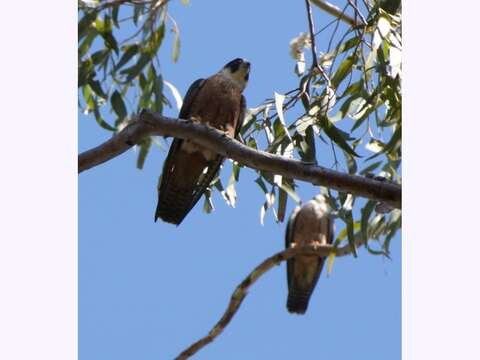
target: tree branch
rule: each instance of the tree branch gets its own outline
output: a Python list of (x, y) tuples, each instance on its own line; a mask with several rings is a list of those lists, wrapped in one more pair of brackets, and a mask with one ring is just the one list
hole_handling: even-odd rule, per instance
[(272, 154), (259, 150), (255, 150), (227, 136), (219, 130), (192, 121), (165, 117), (147, 110), (143, 110), (136, 119), (121, 131), (102, 144), (79, 155), (78, 162), (78, 173), (84, 171), (107, 161), (119, 155), (124, 152), (147, 136), (154, 135), (173, 136), (179, 138), (192, 140), (199, 145), (203, 146), (219, 154), (232, 159), (248, 167), (308, 182), (316, 185), (328, 187), (333, 189), (385, 203), (395, 208), (401, 208), (401, 186), (392, 182), (378, 180), (356, 175), (352, 175)]
[(236, 288), (232, 295), (226, 310), (220, 319), (205, 337), (202, 338), (191, 345), (174, 359), (177, 360), (186, 360), (205, 346), (212, 342), (215, 338), (219, 336), (235, 315), (246, 296), (250, 287), (264, 274), (276, 265), (293, 257), (298, 254), (305, 254), (325, 257), (332, 253), (337, 257), (347, 255), (351, 252), (351, 248), (349, 244), (337, 249), (331, 245), (312, 246), (300, 247), (293, 247), (282, 251), (266, 259), (253, 270)]
[(338, 18), (339, 19), (354, 27), (358, 26), (362, 26), (364, 25), (360, 22), (344, 13), (341, 9), (334, 5), (333, 5), (326, 1), (320, 0), (310, 0), (312, 3), (321, 9), (325, 11), (331, 15)]

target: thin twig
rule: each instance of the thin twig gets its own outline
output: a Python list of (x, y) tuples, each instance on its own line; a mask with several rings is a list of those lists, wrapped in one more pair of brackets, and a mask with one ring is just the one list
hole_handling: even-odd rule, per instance
[[(348, 0), (348, 2), (350, 5), (355, 11), (356, 16), (360, 17), (361, 21), (362, 21), (362, 25), (365, 26), (367, 25), (367, 21), (366, 20), (355, 3), (354, 4), (352, 0)], [(356, 22), (356, 19), (355, 20)]]
[[(220, 319), (210, 331), (207, 335), (194, 343), (176, 357), (175, 360), (186, 360), (218, 337), (236, 314), (246, 296), (251, 286), (264, 274), (275, 266), (293, 257), (298, 254), (314, 255), (318, 256), (325, 257), (334, 252), (336, 257), (348, 255), (351, 251), (351, 246), (349, 244), (337, 249), (331, 245), (299, 247), (293, 247), (282, 251), (266, 259), (253, 270), (236, 288), (232, 295), (229, 303), (224, 313)], [(360, 246), (360, 241), (356, 246)]]
[(318, 57), (316, 49), (315, 38), (315, 34), (313, 18), (312, 9), (311, 10), (310, 0), (305, 0), (309, 29), (311, 45), (312, 55), (312, 65), (310, 73), (310, 77), (313, 73), (312, 69), (316, 68), (322, 76), (327, 81), (327, 86), (331, 88), (331, 82), (329, 78), (323, 68), (318, 62)]
[(326, 25), (324, 26), (319, 30), (315, 33), (315, 36), (319, 35), (321, 33), (337, 21), (337, 19), (335, 19), (333, 20)]

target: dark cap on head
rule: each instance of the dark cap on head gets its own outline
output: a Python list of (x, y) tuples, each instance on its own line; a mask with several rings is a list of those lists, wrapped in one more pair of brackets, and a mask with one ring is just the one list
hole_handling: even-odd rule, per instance
[(236, 72), (243, 63), (245, 67), (250, 67), (250, 63), (244, 59), (238, 58), (236, 58), (225, 65), (224, 68), (228, 68), (230, 69), (232, 73)]

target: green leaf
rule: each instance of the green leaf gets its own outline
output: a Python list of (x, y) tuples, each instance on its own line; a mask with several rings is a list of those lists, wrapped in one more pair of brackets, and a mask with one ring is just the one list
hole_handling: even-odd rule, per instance
[(282, 123), (286, 123), (285, 122), (283, 114), (283, 104), (285, 97), (285, 95), (274, 92), (275, 104), (276, 110), (279, 118)]
[(99, 111), (96, 105), (95, 104), (94, 112), (95, 118), (97, 123), (103, 128), (112, 132), (116, 130), (115, 128), (110, 125), (104, 120)]
[(214, 209), (213, 200), (212, 202), (211, 192), (210, 188), (207, 188), (204, 194), (204, 204), (203, 208), (204, 212), (209, 213), (211, 213)]
[(377, 168), (381, 165), (383, 161), (378, 161), (371, 164), (365, 168), (360, 171), (361, 176), (362, 175), (366, 175), (366, 174), (371, 172)]
[[(261, 225), (264, 225), (264, 217), (266, 213), (266, 211), (274, 205), (275, 201), (275, 185), (273, 185), (272, 188), (271, 192), (267, 192), (265, 195), (266, 199), (265, 203), (262, 206), (260, 212), (260, 221)], [(278, 218), (275, 212), (275, 209), (272, 208), (272, 209), (277, 222)]]
[(119, 50), (118, 48), (118, 44), (112, 32), (112, 26), (110, 18), (108, 15), (105, 15), (103, 20), (99, 18), (96, 19), (94, 24), (95, 28), (100, 34), (103, 38), (105, 42), (105, 46), (109, 49), (110, 49), (114, 50), (117, 55)]
[(258, 149), (258, 147), (256, 141), (253, 137), (251, 137), (248, 139), (247, 146), (256, 150)]
[(361, 210), (361, 238), (363, 243), (367, 246), (368, 242), (368, 228), (369, 220), (370, 216), (375, 208), (376, 202), (372, 200), (369, 200), (366, 204)]
[(82, 88), (82, 92), (83, 98), (86, 104), (85, 113), (89, 113), (89, 112), (94, 110), (95, 108), (95, 102), (92, 95), (92, 91), (89, 85), (87, 85)]
[(119, 119), (124, 119), (127, 115), (127, 110), (121, 95), (120, 94), (117, 90), (115, 90), (112, 95), (110, 100), (113, 108)]
[(91, 24), (96, 20), (97, 14), (94, 10), (90, 12), (86, 12), (84, 16), (82, 17), (78, 23), (78, 39), (79, 41), (91, 31), (93, 30), (88, 28), (92, 25)]
[(401, 141), (401, 126), (397, 126), (390, 140), (383, 149), (382, 152), (387, 153), (388, 153), (395, 148), (400, 145)]
[(354, 229), (354, 224), (352, 211), (347, 211), (345, 214), (345, 220), (347, 227), (347, 232), (348, 242), (351, 250), (354, 257), (358, 256), (355, 244)]
[(401, 144), (401, 126), (397, 126), (389, 142), (384, 146), (382, 150), (366, 159), (366, 161), (368, 161), (378, 156), (383, 153), (387, 153), (387, 154)]
[(103, 90), (98, 80), (93, 80), (91, 79), (88, 83), (96, 95), (104, 99), (107, 99), (108, 96), (107, 95)]
[(364, 89), (364, 80), (362, 79), (358, 80), (360, 81), (355, 82), (348, 87), (345, 91), (340, 98), (341, 98), (347, 95), (354, 95), (362, 93), (366, 93)]
[(392, 211), (391, 220), (390, 224), (387, 229), (387, 234), (384, 242), (382, 246), (386, 253), (390, 253), (389, 248), (391, 240), (401, 226), (401, 211), (397, 209), (396, 209)]
[(157, 30), (153, 32), (146, 42), (145, 46), (143, 47), (142, 51), (149, 55), (151, 59), (152, 58), (156, 55), (162, 42), (164, 38), (165, 30), (165, 23), (163, 22), (157, 29)]
[(101, 49), (103, 50), (96, 51), (96, 52), (92, 54), (91, 59), (94, 65), (98, 65), (107, 60), (110, 53), (111, 52), (107, 49)]
[(177, 34), (175, 37), (174, 43), (173, 46), (172, 59), (175, 64), (178, 60), (180, 52), (180, 37), (177, 32)]
[(281, 188), (279, 189), (278, 198), (279, 196), (278, 202), (278, 206), (277, 217), (279, 222), (283, 222), (284, 220), (286, 209), (288, 197), (286, 192)]
[(365, 145), (365, 148), (370, 151), (375, 153), (376, 154), (382, 151), (382, 150), (385, 146), (385, 144), (379, 140), (374, 138), (371, 138), (369, 142)]
[(353, 95), (344, 101), (340, 107), (339, 112), (338, 110), (339, 115), (335, 114), (335, 118), (343, 119), (346, 115), (352, 112), (356, 104), (359, 100), (359, 99), (363, 99), (362, 94), (358, 93)]
[(292, 141), (291, 137), (286, 126), (286, 123), (284, 118), (283, 107), (283, 103), (285, 99), (285, 95), (274, 92), (275, 104), (276, 109), (279, 121), (283, 131), (279, 131), (277, 136), (277, 133), (274, 137), (278, 138), (283, 135), (285, 135), (289, 138), (290, 142)]
[(220, 177), (218, 175), (212, 180), (211, 185), (211, 186), (215, 187), (218, 191), (222, 193), (224, 192), (224, 188), (221, 181)]
[(92, 43), (95, 38), (98, 34), (96, 31), (90, 31), (85, 38), (78, 48), (79, 58), (83, 57), (87, 52), (89, 50)]
[(118, 63), (115, 66), (115, 71), (119, 69), (127, 63), (133, 56), (137, 54), (139, 48), (138, 44), (133, 44), (131, 45), (127, 45), (123, 47), (124, 52)]
[(172, 61), (175, 63), (177, 62), (179, 57), (180, 51), (180, 36), (179, 31), (176, 25), (175, 25), (173, 29), (175, 35), (173, 43), (172, 57)]
[(144, 10), (144, 5), (140, 4), (135, 4), (134, 7), (133, 21), (135, 25), (136, 27), (139, 19), (142, 14), (143, 14)]
[(139, 145), (139, 152), (136, 165), (138, 169), (143, 169), (144, 163), (152, 144), (152, 140), (151, 137), (147, 137), (141, 141)]
[(113, 24), (114, 24), (116, 28), (120, 28), (119, 25), (118, 21), (118, 17), (119, 13), (120, 5), (117, 5), (112, 7), (112, 18)]
[(325, 116), (320, 116), (320, 124), (322, 128), (329, 138), (334, 141), (337, 145), (351, 155), (356, 157), (360, 157), (350, 146), (345, 139), (345, 133), (339, 129), (335, 127), (331, 121)]
[(380, 3), (380, 8), (393, 15), (397, 12), (401, 4), (401, 0), (381, 0)]
[(352, 70), (353, 65), (357, 62), (357, 58), (356, 55), (349, 55), (339, 66), (337, 70), (331, 79), (332, 84), (334, 88), (338, 88), (339, 85)]
[(101, 33), (101, 36), (104, 38), (106, 47), (115, 51), (116, 54), (120, 53), (119, 52), (118, 44), (117, 41), (113, 35), (112, 32), (107, 32), (105, 33)]
[(259, 186), (261, 189), (265, 194), (268, 193), (268, 190), (266, 186), (264, 181), (263, 181), (262, 177), (258, 177), (255, 181)]
[(306, 130), (305, 132), (305, 136), (301, 144), (302, 154), (300, 154), (303, 161), (316, 164), (317, 163), (316, 156), (315, 134), (314, 133), (313, 126), (309, 126)]
[(360, 37), (359, 36), (355, 36), (345, 41), (340, 43), (339, 46), (335, 52), (337, 55), (342, 53), (358, 45), (360, 41)]
[(227, 204), (231, 206), (231, 207), (235, 207), (236, 203), (237, 194), (235, 188), (235, 183), (238, 182), (239, 178), (240, 167), (238, 163), (234, 162), (232, 168), (232, 172), (226, 189), (225, 190), (225, 199), (227, 200)]
[(139, 58), (136, 64), (128, 68), (121, 71), (120, 74), (125, 75), (127, 75), (125, 82), (127, 83), (131, 81), (137, 77), (142, 71), (147, 64), (148, 64), (150, 60), (150, 56), (144, 53), (142, 53)]
[(291, 179), (283, 177), (279, 187), (285, 192), (294, 200), (296, 204), (300, 204), (301, 200), (297, 193), (294, 191), (295, 185), (293, 179)]
[(155, 100), (154, 105), (155, 103), (155, 107), (153, 110), (158, 113), (161, 114), (163, 113), (163, 103), (162, 101), (164, 96), (163, 95), (163, 77), (159, 74), (154, 81), (153, 92), (155, 96)]
[(143, 93), (145, 93), (147, 90), (147, 86), (149, 82), (147, 80), (144, 74), (142, 73), (140, 73), (139, 76), (139, 85)]
[(331, 274), (333, 267), (333, 265), (336, 255), (334, 252), (332, 252), (328, 255), (327, 262), (327, 277)]
[(94, 70), (94, 66), (93, 62), (91, 58), (88, 58), (84, 61), (80, 61), (79, 65), (78, 74), (78, 87), (83, 87), (88, 83), (89, 79), (93, 79), (94, 78), (96, 74)]
[(358, 168), (354, 157), (349, 154), (348, 152), (344, 151), (343, 152), (347, 165), (349, 174), (354, 174), (357, 172)]

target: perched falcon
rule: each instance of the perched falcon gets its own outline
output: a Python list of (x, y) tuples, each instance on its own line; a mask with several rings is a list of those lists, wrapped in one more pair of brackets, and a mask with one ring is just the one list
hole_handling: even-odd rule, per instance
[[(216, 175), (224, 158), (217, 154), (188, 140), (174, 138), (163, 167), (163, 171), (158, 190), (158, 203), (155, 214), (155, 222), (159, 218), (166, 222), (179, 225), (188, 213), (192, 209)], [(238, 58), (228, 63), (217, 73), (206, 79), (197, 79), (188, 90), (179, 114), (179, 118), (188, 119), (209, 125), (223, 131), (229, 136), (234, 138), (238, 136), (245, 114), (246, 102), (242, 93), (246, 86), (249, 78), (250, 63), (243, 59)]]
[[(317, 195), (301, 207), (297, 207), (292, 213), (288, 222), (286, 233), (286, 249), (292, 246), (316, 245), (332, 244), (333, 238), (333, 220), (330, 215), (330, 210), (323, 196)], [(287, 279), (288, 287), (287, 310), (292, 313), (304, 314), (307, 309), (309, 300), (312, 294), (321, 272), (326, 258), (309, 255), (297, 255), (287, 261)]]

